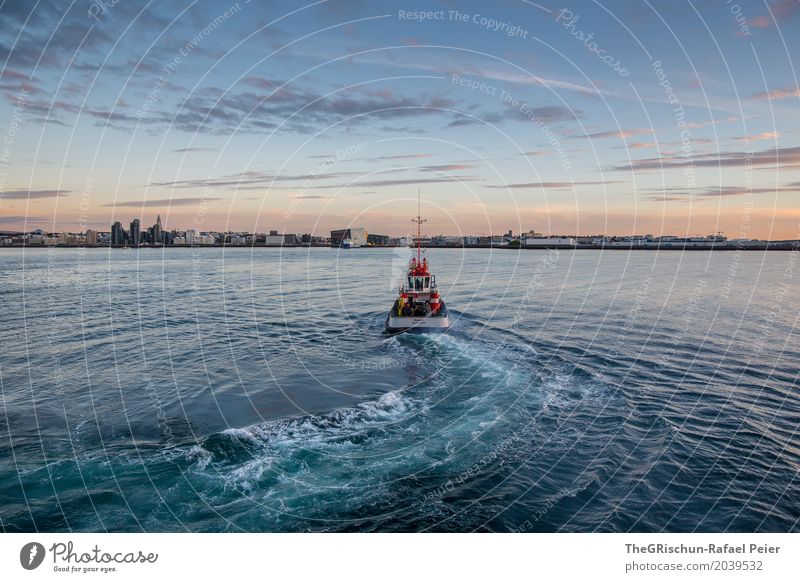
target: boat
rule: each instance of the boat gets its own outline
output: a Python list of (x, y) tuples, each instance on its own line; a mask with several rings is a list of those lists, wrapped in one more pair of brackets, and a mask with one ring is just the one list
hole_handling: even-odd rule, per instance
[(341, 248), (344, 249), (350, 249), (353, 245), (351, 239), (348, 238), (341, 241)]
[(447, 331), (451, 326), (451, 320), (446, 306), (438, 290), (435, 275), (431, 275), (428, 259), (421, 256), (421, 224), (427, 220), (421, 218), (418, 200), (418, 215), (412, 221), (417, 223), (417, 255), (410, 260), (407, 275), (398, 292), (398, 296), (388, 314), (385, 323), (385, 333), (394, 334), (408, 332), (430, 333)]

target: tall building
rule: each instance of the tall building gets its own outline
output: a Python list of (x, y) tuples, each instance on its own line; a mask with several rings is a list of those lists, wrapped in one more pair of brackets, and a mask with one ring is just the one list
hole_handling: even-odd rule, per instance
[(138, 218), (133, 220), (130, 224), (130, 229), (129, 233), (130, 241), (131, 246), (135, 247), (139, 245), (141, 241), (141, 230), (140, 221)]
[(160, 214), (157, 217), (156, 223), (153, 227), (153, 239), (152, 244), (162, 244), (164, 243), (162, 223), (161, 221)]
[(111, 245), (114, 246), (120, 247), (125, 245), (125, 232), (123, 228), (121, 223), (118, 221), (112, 225), (111, 230)]
[(97, 231), (91, 229), (87, 229), (85, 233), (85, 244), (88, 245), (93, 245), (91, 246), (97, 245), (98, 239), (98, 235)]

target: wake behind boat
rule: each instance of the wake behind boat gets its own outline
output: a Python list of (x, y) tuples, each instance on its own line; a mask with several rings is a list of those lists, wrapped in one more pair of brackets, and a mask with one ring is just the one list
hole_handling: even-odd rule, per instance
[(421, 258), (421, 223), (426, 221), (420, 217), (419, 209), (417, 219), (411, 219), (418, 224), (417, 243), (417, 256), (410, 260), (408, 271), (404, 283), (400, 286), (399, 295), (388, 315), (385, 324), (385, 332), (390, 333), (413, 332), (438, 332), (445, 331), (450, 328), (451, 322), (446, 306), (438, 291), (435, 276), (430, 273), (427, 258)]

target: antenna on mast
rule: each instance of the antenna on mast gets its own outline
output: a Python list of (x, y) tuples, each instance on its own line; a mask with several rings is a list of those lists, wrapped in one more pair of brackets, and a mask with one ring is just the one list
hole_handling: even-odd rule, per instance
[(412, 218), (412, 222), (417, 223), (418, 227), (418, 233), (417, 237), (418, 245), (418, 253), (417, 264), (419, 265), (421, 262), (421, 224), (427, 220), (421, 218), (421, 188), (418, 188), (418, 215), (416, 219)]

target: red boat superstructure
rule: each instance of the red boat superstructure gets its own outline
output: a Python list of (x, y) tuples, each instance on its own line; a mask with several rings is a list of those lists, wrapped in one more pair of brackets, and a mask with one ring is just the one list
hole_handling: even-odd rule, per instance
[(385, 326), (388, 332), (395, 333), (406, 331), (444, 331), (450, 327), (450, 319), (444, 302), (440, 295), (436, 283), (435, 276), (431, 274), (427, 258), (422, 258), (421, 243), (421, 224), (426, 221), (420, 216), (418, 210), (418, 217), (411, 220), (417, 223), (418, 227), (417, 239), (417, 256), (410, 260), (406, 278), (399, 290), (399, 295), (388, 315)]

